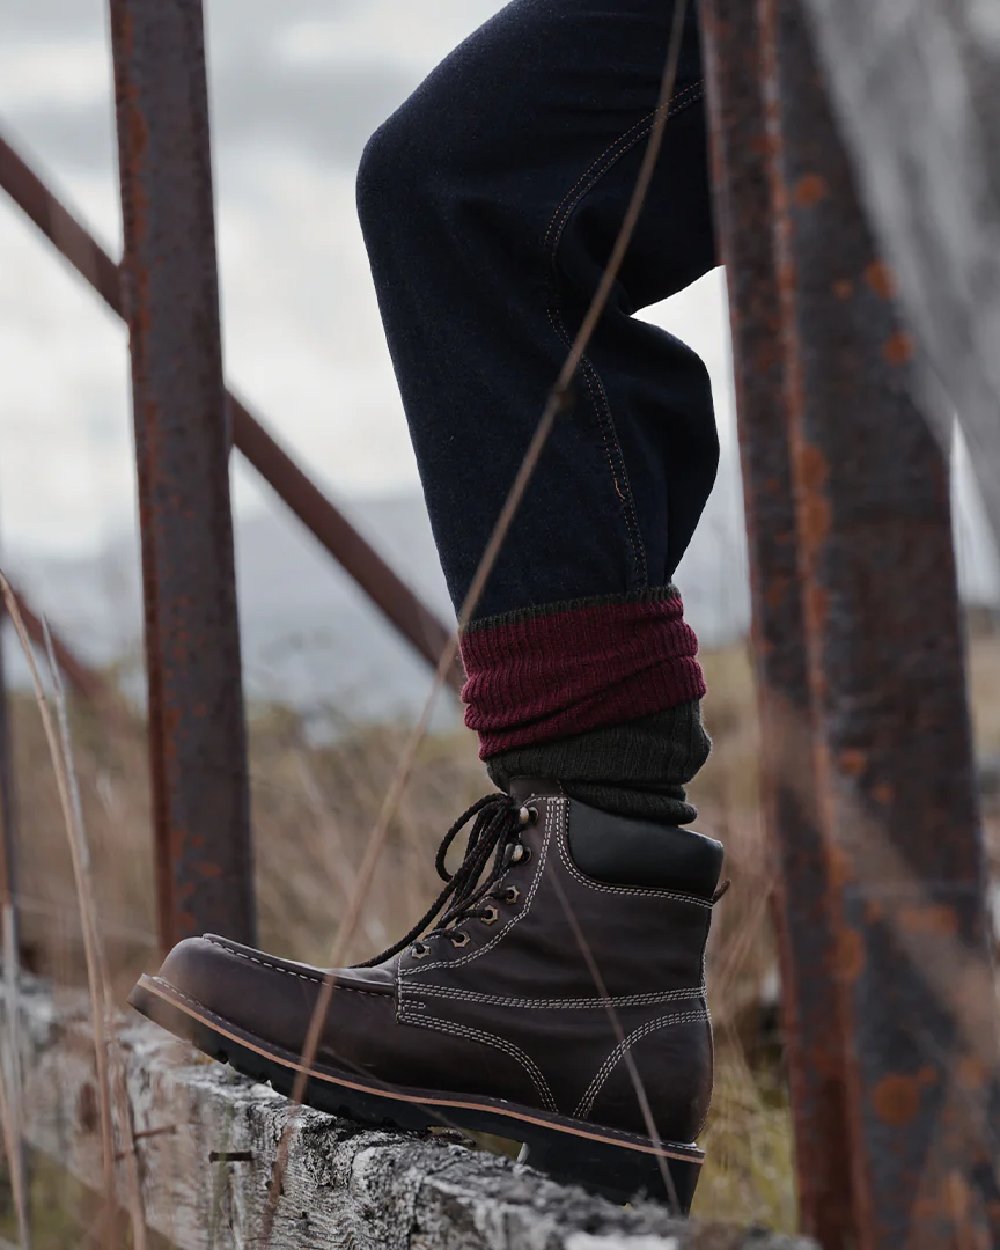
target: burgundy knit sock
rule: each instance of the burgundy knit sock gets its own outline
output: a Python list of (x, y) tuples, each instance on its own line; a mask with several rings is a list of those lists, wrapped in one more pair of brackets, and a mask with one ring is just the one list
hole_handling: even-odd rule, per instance
[(482, 759), (513, 747), (533, 744), (635, 719), (703, 697), (706, 688), (697, 655), (697, 638), (683, 619), (683, 602), (673, 586), (627, 596), (550, 605), (475, 622), (463, 634), (461, 647), (467, 678), (463, 691), (467, 725), (479, 733)]
[(463, 692), (467, 725), (480, 733), (480, 756), (489, 762), (491, 773), (501, 786), (515, 775), (541, 776), (563, 781), (578, 798), (618, 811), (677, 822), (692, 820), (695, 812), (685, 801), (683, 786), (706, 759), (710, 743), (701, 726), (697, 705), (705, 690), (694, 633), (683, 620), (683, 602), (673, 586), (632, 595), (551, 605), (475, 622), (462, 636), (462, 653), (468, 678)]

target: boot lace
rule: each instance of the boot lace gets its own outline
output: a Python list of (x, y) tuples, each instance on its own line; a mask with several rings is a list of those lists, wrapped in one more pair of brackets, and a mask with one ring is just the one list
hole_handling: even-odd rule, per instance
[[(528, 852), (521, 839), (524, 828), (537, 818), (536, 809), (520, 806), (506, 794), (491, 794), (481, 799), (460, 816), (445, 835), (436, 854), (435, 867), (445, 885), (435, 901), (424, 915), (402, 939), (376, 957), (357, 966), (363, 969), (384, 962), (413, 944), (416, 953), (422, 953), (433, 938), (449, 937), (457, 947), (466, 944), (467, 936), (461, 942), (454, 926), (468, 919), (494, 920), (496, 911), (489, 902), (505, 897), (494, 890), (511, 863), (522, 862)], [(450, 873), (444, 863), (447, 855), (462, 829), (473, 820), (463, 861), (454, 873)]]

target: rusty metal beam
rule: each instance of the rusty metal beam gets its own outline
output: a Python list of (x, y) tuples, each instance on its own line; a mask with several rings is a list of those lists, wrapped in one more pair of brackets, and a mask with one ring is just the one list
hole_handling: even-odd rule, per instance
[(129, 326), (145, 603), (149, 725), (160, 940), (165, 949), (181, 938), (213, 929), (252, 942), (255, 924), (246, 741), (228, 466), (229, 445), (223, 380), (202, 0), (110, 0), (125, 248), (122, 270), (122, 298)]
[[(843, 1097), (850, 1148), (852, 1232), (859, 1250), (995, 1245), (1000, 1239), (996, 1001), (989, 956), (984, 856), (977, 806), (946, 469), (939, 446), (913, 400), (913, 347), (896, 309), (892, 278), (875, 248), (797, 0), (759, 0), (763, 79), (768, 107), (768, 159), (776, 221), (777, 268), (811, 704), (815, 771), (836, 951), (833, 974), (845, 1074)], [(828, 978), (818, 976), (810, 994), (830, 993)]]
[[(323, 493), (245, 405), (228, 392), (232, 442), (308, 530), (337, 561), (429, 665), (435, 668), (452, 632), (435, 613), (431, 612)], [(116, 314), (123, 316), (118, 267), (104, 249), (59, 201), (13, 147), (0, 136), (0, 186)], [(457, 694), (464, 680), (457, 661), (448, 674), (448, 684)]]
[(710, 118), (717, 234), (727, 271), (753, 610), (752, 637), (760, 726), (763, 809), (777, 873), (775, 917), (782, 975), (782, 1018), (795, 1128), (797, 1187), (801, 1229), (828, 1250), (847, 1250), (852, 1244), (851, 1175), (843, 1092), (843, 1060), (835, 999), (825, 989), (834, 964), (834, 932), (827, 904), (831, 886), (821, 832), (810, 740), (811, 712), (790, 451), (786, 410), (778, 277), (757, 13), (748, 0), (702, 0), (701, 13)]

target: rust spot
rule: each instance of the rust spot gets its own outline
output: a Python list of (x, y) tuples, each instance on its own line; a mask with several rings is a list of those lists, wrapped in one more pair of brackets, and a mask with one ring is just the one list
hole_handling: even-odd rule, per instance
[(841, 773), (854, 778), (859, 777), (864, 771), (867, 757), (864, 752), (856, 748), (842, 750), (839, 755), (839, 765)]
[(957, 918), (952, 908), (938, 904), (927, 904), (923, 905), (908, 905), (898, 909), (898, 927), (908, 933), (952, 937), (957, 934)]
[(865, 269), (865, 280), (874, 293), (884, 300), (889, 300), (893, 298), (895, 293), (895, 284), (892, 272), (883, 261), (875, 261)]
[(801, 481), (801, 512), (803, 539), (812, 551), (821, 545), (829, 533), (831, 522), (829, 503), (824, 493), (828, 472), (826, 459), (820, 448), (806, 444), (799, 452), (798, 465)]
[(793, 192), (793, 200), (797, 206), (805, 208), (813, 207), (824, 199), (828, 193), (828, 185), (826, 179), (818, 174), (809, 174), (800, 178), (795, 185)]
[(959, 1172), (953, 1171), (947, 1174), (945, 1184), (948, 1197), (948, 1205), (957, 1227), (968, 1227), (973, 1204), (971, 1190), (965, 1178)]
[(767, 586), (765, 593), (765, 601), (769, 609), (774, 610), (778, 609), (784, 601), (787, 592), (787, 588), (783, 579), (780, 581), (776, 581)]
[(883, 347), (883, 356), (890, 365), (896, 367), (902, 366), (913, 358), (913, 343), (911, 338), (905, 331), (898, 331), (887, 340)]
[(814, 583), (808, 586), (805, 599), (806, 615), (811, 624), (817, 629), (822, 628), (826, 620), (829, 601), (829, 596), (824, 587)]
[(984, 1090), (987, 1086), (989, 1078), (989, 1072), (982, 1060), (974, 1056), (966, 1055), (960, 1059), (955, 1068), (955, 1080), (960, 1087), (966, 1090)]
[(841, 887), (847, 882), (851, 880), (852, 874), (852, 865), (851, 858), (841, 846), (834, 845), (829, 848), (829, 868), (831, 884), (837, 887)]
[(758, 133), (753, 136), (750, 144), (751, 150), (755, 155), (761, 158), (766, 158), (769, 154), (772, 147), (774, 146), (767, 134), (763, 133)]
[(882, 806), (887, 806), (895, 799), (895, 788), (890, 782), (882, 782), (875, 786), (872, 791), (872, 796), (877, 803)]
[(876, 1114), (882, 1122), (893, 1127), (903, 1127), (913, 1121), (919, 1111), (921, 1091), (919, 1081), (915, 1076), (897, 1075), (884, 1077), (875, 1087), (872, 1095)]
[(848, 300), (854, 294), (854, 285), (851, 280), (846, 278), (835, 281), (832, 288), (833, 293), (836, 298), (842, 301)]
[(865, 955), (863, 938), (861, 934), (853, 930), (846, 930), (839, 934), (836, 944), (835, 962), (838, 975), (843, 979), (850, 982), (856, 981), (860, 975), (864, 966)]

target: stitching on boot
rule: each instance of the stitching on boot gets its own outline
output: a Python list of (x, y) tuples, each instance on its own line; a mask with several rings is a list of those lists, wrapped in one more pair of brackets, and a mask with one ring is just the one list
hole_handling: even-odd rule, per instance
[(580, 1119), (588, 1116), (605, 1083), (621, 1059), (638, 1041), (652, 1033), (673, 1025), (708, 1020), (710, 1015), (706, 1009), (696, 1012), (685, 1013), (678, 1016), (665, 1016), (645, 1024), (623, 1039), (606, 1059), (586, 1090), (573, 1114)]
[(581, 873), (569, 856), (567, 840), (568, 832), (568, 818), (561, 825), (557, 839), (558, 850), (562, 863), (571, 876), (579, 883), (593, 890), (618, 896), (629, 897), (659, 898), (693, 904), (711, 912), (713, 908), (712, 902), (689, 895), (673, 891), (650, 888), (636, 888), (612, 886), (588, 877)]
[[(462, 1026), (453, 1026), (434, 1017), (409, 1019), (404, 1017), (406, 1023), (430, 1028), (468, 1038), (498, 1049), (521, 1064), (536, 1091), (548, 1110), (558, 1113), (558, 1108), (543, 1076), (531, 1058), (514, 1045), (501, 1038)], [(210, 1022), (214, 1021), (221, 1025), (232, 1027), (232, 1023), (161, 978), (152, 978), (166, 985), (173, 996), (191, 1005), (200, 1015)], [(255, 1036), (237, 1026), (249, 1037)]]
[(705, 985), (669, 991), (644, 993), (605, 998), (600, 997), (561, 999), (529, 998), (517, 998), (479, 993), (472, 991), (420, 984), (420, 994), (462, 1001), (531, 1009), (600, 1009), (610, 1007), (653, 1006), (669, 1002), (696, 999), (704, 996), (707, 991)]
[(466, 1026), (427, 1016), (413, 1017), (402, 1013), (399, 1018), (404, 1023), (439, 1031), (496, 1048), (518, 1062), (526, 1072), (536, 1092), (548, 1110), (558, 1113), (558, 1108), (543, 1075), (531, 1057), (514, 1044), (499, 1036)]
[[(299, 972), (278, 963), (235, 949), (222, 940), (212, 937), (206, 937), (205, 940), (230, 954), (282, 974), (319, 985), (323, 984), (326, 978), (321, 974)], [(392, 996), (374, 991), (364, 990), (345, 984), (342, 980), (334, 978), (334, 992), (342, 991), (378, 998), (387, 998)]]

